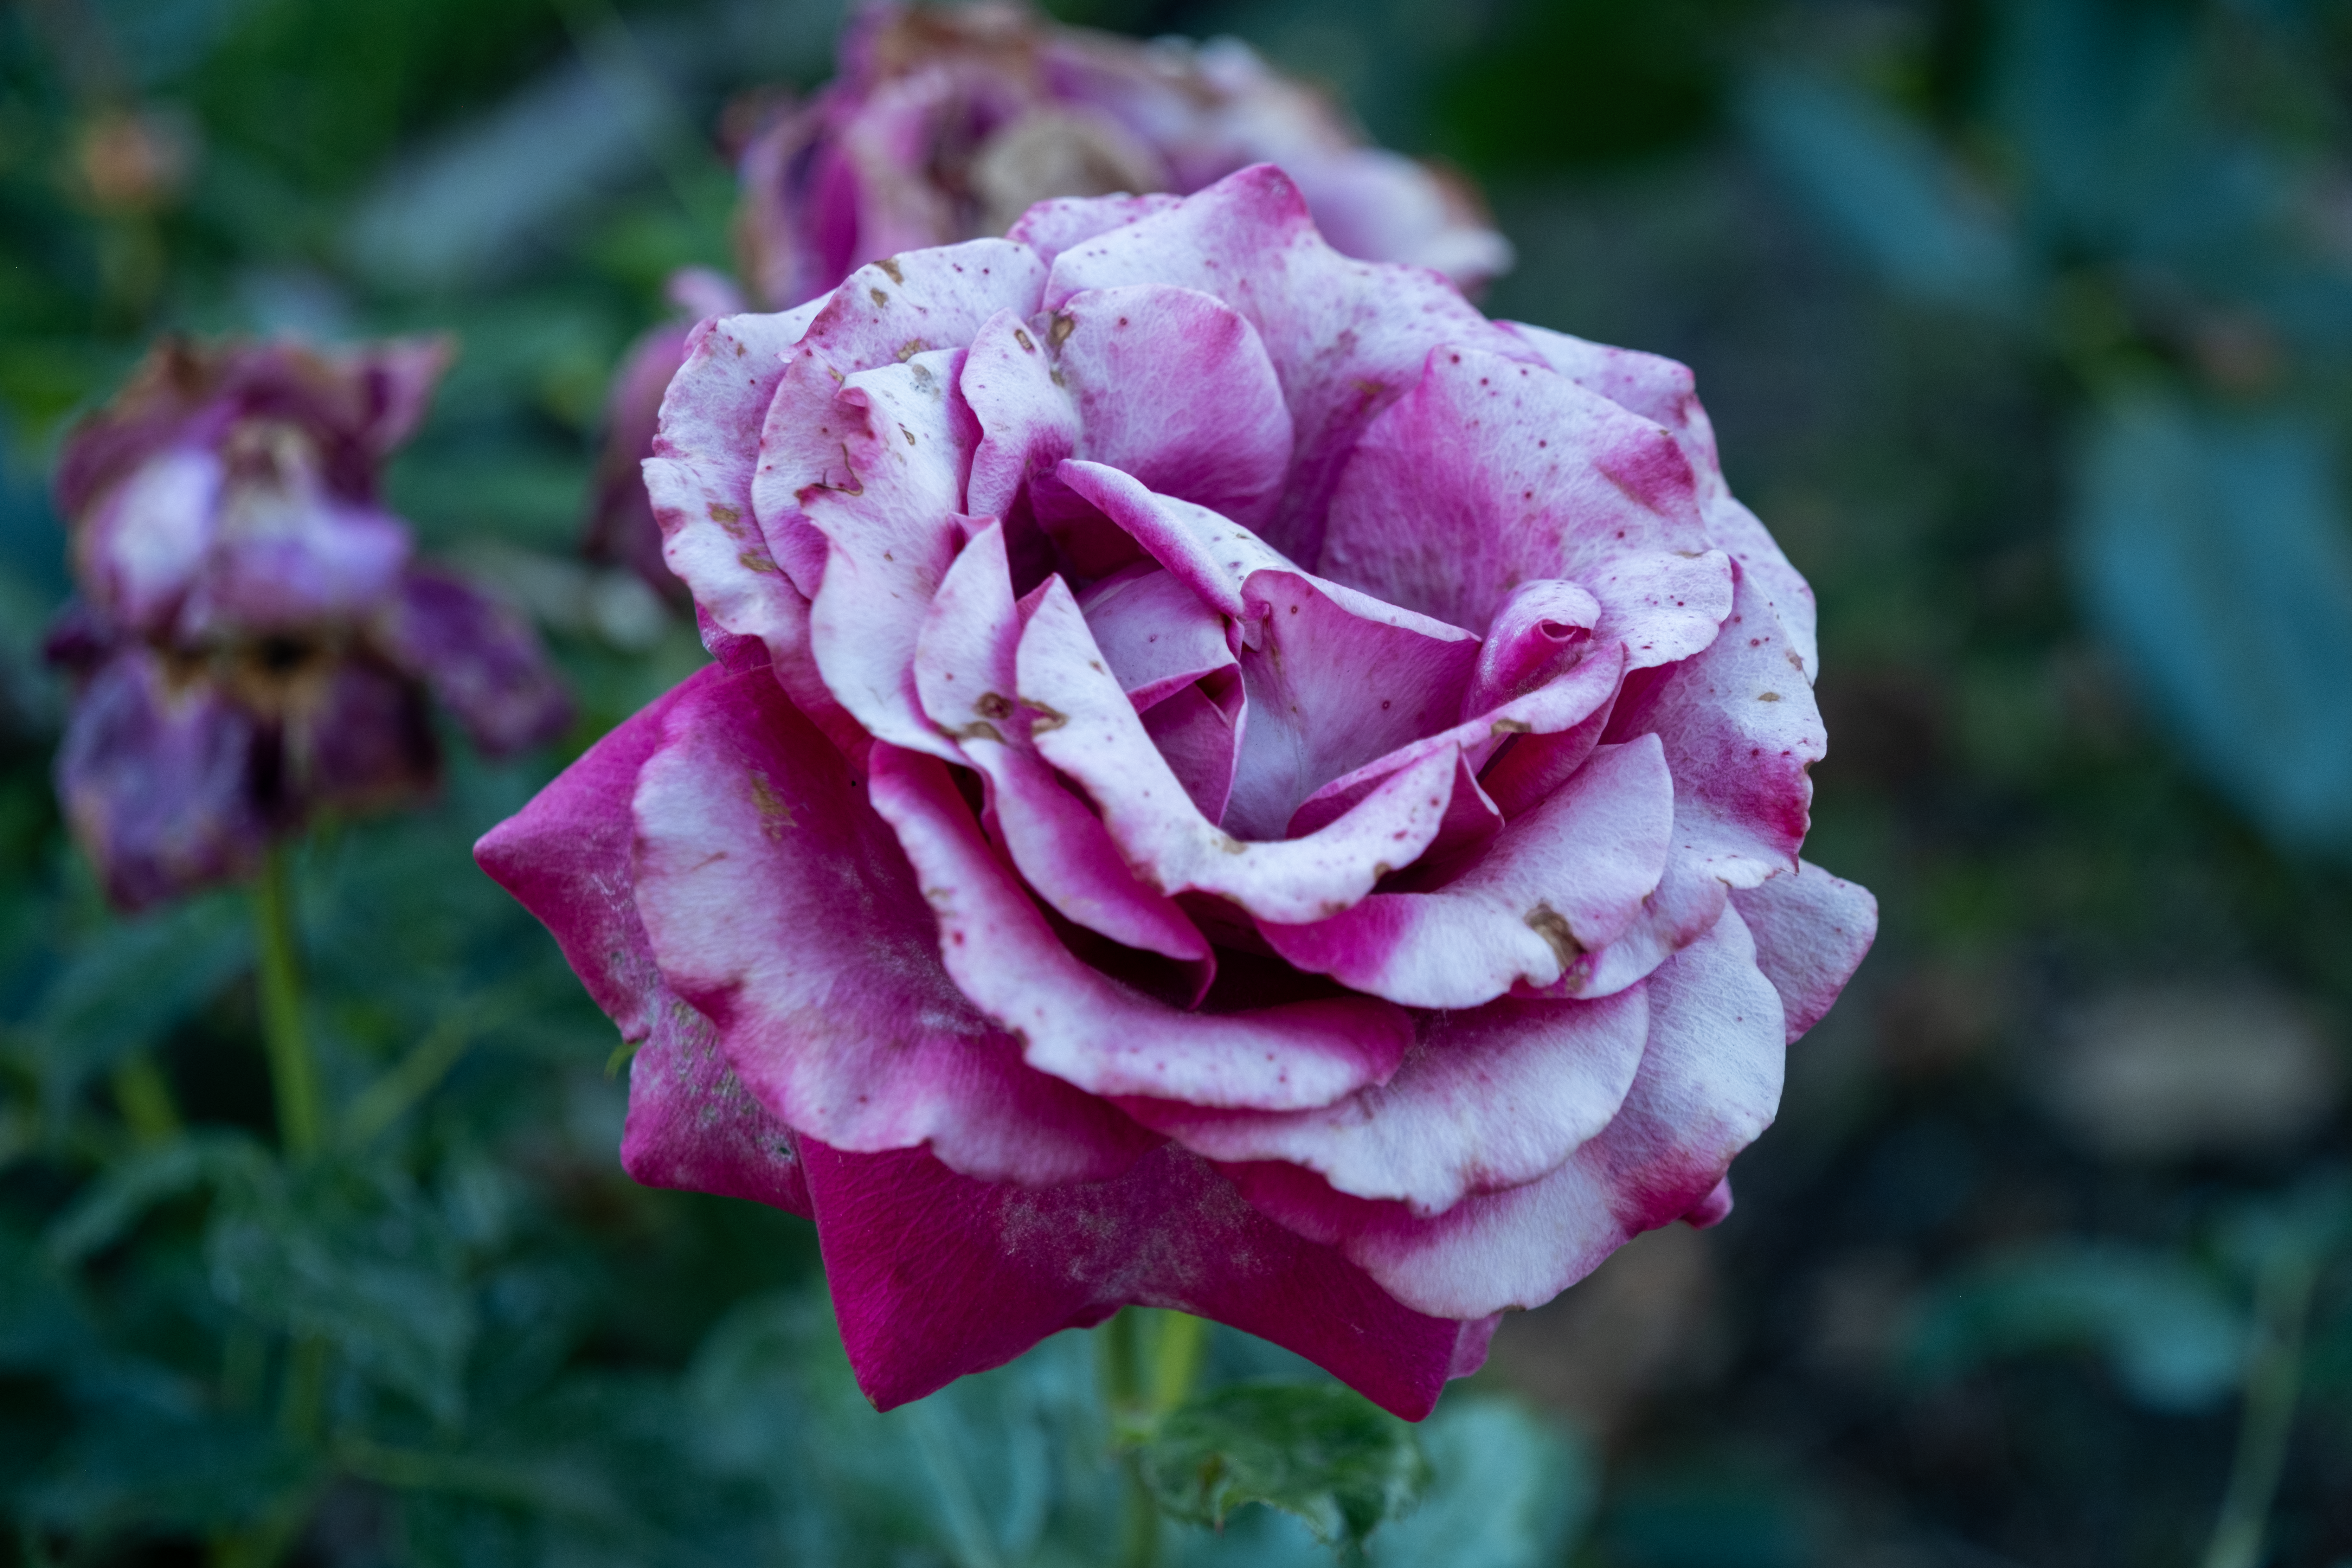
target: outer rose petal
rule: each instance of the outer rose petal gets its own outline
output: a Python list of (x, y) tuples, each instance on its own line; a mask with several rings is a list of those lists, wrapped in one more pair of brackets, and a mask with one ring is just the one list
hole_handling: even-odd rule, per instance
[(646, 1041), (668, 997), (637, 911), (631, 857), (635, 828), (631, 803), (642, 768), (658, 748), (670, 710), (727, 677), (719, 667), (705, 667), (609, 731), (520, 811), (483, 836), (474, 847), (475, 858), (483, 870), (546, 925), (588, 992), (629, 1042)]
[(1465, 873), (1433, 891), (1377, 893), (1332, 919), (1299, 926), (1260, 921), (1258, 928), (1278, 953), (1302, 969), (1331, 975), (1348, 986), (1412, 1006), (1454, 1008), (1479, 1005), (1520, 986), (1541, 990), (1574, 971), (1588, 952), (1607, 945), (1624, 932), (1661, 879), (1672, 824), (1675, 785), (1654, 736), (1628, 745), (1604, 748), (1575, 777), (1536, 808), (1511, 822)]
[(728, 1065), (709, 1021), (664, 987), (659, 992), (651, 1037), (630, 1059), (629, 1100), (620, 1158), (626, 1173), (642, 1184), (717, 1194), (770, 1205), (811, 1219), (814, 1215), (800, 1159), (798, 1136), (748, 1092)]
[(1311, 1237), (1332, 1243), (1406, 1305), (1434, 1314), (1466, 1318), (1509, 1308), (1539, 1306), (1589, 1273), (1627, 1239), (1702, 1207), (1721, 1182), (1732, 1158), (1769, 1125), (1777, 1109), (1785, 1058), (1783, 1018), (1778, 994), (1755, 967), (1753, 944), (1737, 912), (1727, 909), (1717, 926), (1650, 979), (1650, 1040), (1632, 1089), (1611, 1124), (1552, 1173), (1525, 1186), (1465, 1199), (1441, 1215), (1418, 1219), (1403, 1205), (1344, 1198), (1297, 1168), (1274, 1163), (1234, 1168), (1249, 1201)]
[(116, 654), (100, 669), (75, 706), (55, 764), (57, 789), (77, 839), (99, 868), (114, 903), (131, 910), (215, 882), (247, 875), (257, 866), (271, 830), (256, 798), (255, 752), (259, 741), (252, 717), (205, 679), (177, 683), (147, 649), (137, 646)]
[(1056, 1331), (1095, 1325), (1126, 1303), (1180, 1309), (1257, 1334), (1308, 1357), (1397, 1415), (1416, 1421), (1430, 1412), (1446, 1378), (1476, 1370), (1494, 1324), (1431, 1318), (1407, 1310), (1331, 1249), (1309, 1243), (1255, 1212), (1199, 1157), (1169, 1146), (1147, 1155), (1117, 1181), (1036, 1190), (969, 1181), (919, 1152), (857, 1157), (802, 1142), (827, 1277), (846, 1349), (862, 1389), (882, 1409), (924, 1396), (960, 1376), (1004, 1363)]
[(1611, 718), (1606, 738), (1615, 740), (1652, 731), (1661, 736), (1677, 788), (1676, 840), (1710, 874), (1735, 887), (1752, 887), (1777, 872), (1794, 872), (1798, 848), (1808, 830), (1811, 784), (1806, 770), (1826, 753), (1825, 733), (1800, 657), (1759, 588), (1740, 571), (1731, 615), (1706, 652), (1663, 672), (1639, 694), (1628, 690)]
[(989, 851), (965, 803), (939, 763), (885, 746), (874, 751), (873, 805), (892, 824), (938, 916), (940, 951), (961, 994), (1021, 1037), (1029, 1064), (1096, 1095), (1168, 1097), (1200, 1105), (1290, 1110), (1323, 1105), (1390, 1075), (1411, 1040), (1411, 1023), (1401, 1010), (1368, 997), (1332, 998), (1223, 1015), (1189, 1014), (1143, 995), (1084, 965), (1065, 948), (1016, 881)]
[(1370, 424), (1338, 484), (1318, 570), (1381, 597), (1460, 625), (1486, 626), (1514, 586), (1536, 579), (1570, 579), (1591, 592), (1602, 608), (1594, 640), (1625, 642), (1636, 668), (1675, 662), (1707, 647), (1729, 605), (1729, 563), (1708, 551), (1693, 471), (1670, 434), (1546, 369), (1463, 348), (1434, 351), (1413, 390)]
[(1216, 295), (1255, 324), (1278, 376), (1295, 423), (1297, 449), (1281, 513), (1266, 527), (1266, 538), (1277, 549), (1311, 562), (1320, 551), (1326, 512), (1340, 465), (1372, 416), (1417, 378), (1430, 349), (1444, 342), (1533, 362), (1536, 353), (1490, 322), (1441, 279), (1418, 270), (1347, 259), (1324, 242), (1291, 179), (1269, 164), (1235, 173), (1176, 206), (1082, 242), (1055, 258), (1043, 304), (1052, 310), (1082, 290), (1139, 283), (1170, 283)]
[(826, 300), (803, 340), (847, 372), (898, 363), (922, 352), (965, 348), (990, 318), (1004, 309), (1024, 318), (1038, 310), (1046, 276), (1045, 263), (1027, 246), (987, 237), (961, 244), (911, 250), (856, 269)]
[(663, 400), (653, 455), (644, 465), (645, 487), (664, 535), (663, 562), (692, 592), (700, 619), (734, 637), (759, 638), (779, 661), (806, 660), (808, 604), (774, 561), (755, 518), (751, 488), (766, 411), (783, 373), (783, 356), (798, 342), (815, 310), (814, 306), (776, 316), (740, 315), (705, 321), (688, 335), (685, 360)]
[(1305, 837), (1244, 844), (1203, 817), (1104, 663), (1066, 587), (1056, 578), (1049, 584), (1023, 635), (1019, 654), (1020, 701), (1041, 716), (1033, 722), (1033, 742), (1050, 763), (1086, 790), (1101, 812), (1103, 822), (1138, 875), (1169, 894), (1188, 889), (1220, 894), (1263, 919), (1295, 922), (1326, 918), (1361, 900), (1386, 871), (1412, 863), (1429, 847), (1444, 821), (1458, 765), (1458, 749), (1440, 749), (1397, 771), (1335, 820)]
[(1866, 954), (1877, 932), (1877, 903), (1868, 890), (1801, 859), (1797, 872), (1776, 876), (1754, 888), (1734, 891), (1732, 900), (1755, 936), (1759, 967), (1780, 994), (1787, 1015), (1788, 1041), (1793, 1043), (1827, 1013)]
[(1814, 594), (1751, 511), (1732, 499), (1723, 479), (1712, 425), (1696, 395), (1694, 379), (1687, 367), (1657, 355), (1594, 342), (1525, 323), (1506, 321), (1497, 324), (1538, 351), (1551, 367), (1578, 384), (1673, 432), (1698, 477), (1710, 540), (1755, 578), (1777, 608), (1811, 679), (1819, 673)]
[(1646, 898), (1631, 927), (1619, 938), (1578, 958), (1560, 980), (1549, 986), (1517, 985), (1514, 993), (1522, 996), (1596, 997), (1612, 994), (1644, 979), (1681, 950), (1711, 931), (1720, 920), (1729, 892), (1726, 885), (1685, 842), (1678, 810), (1675, 841), (1666, 857), (1664, 872), (1655, 891)]
[(666, 983), (715, 1024), (729, 1063), (761, 1103), (806, 1135), (869, 1152), (929, 1144), (949, 1165), (985, 1179), (1040, 1183), (1100, 1180), (1120, 1172), (1150, 1140), (1108, 1105), (1023, 1065), (1017, 1044), (973, 1010), (938, 964), (934, 930), (902, 855), (864, 798), (863, 784), (771, 679), (755, 671), (699, 685), (668, 711), (662, 745), (639, 772), (635, 797), (636, 904)]
[(1034, 203), (1007, 229), (1006, 237), (1034, 248), (1049, 267), (1064, 252), (1090, 238), (1179, 205), (1183, 198), (1165, 192), (1138, 195), (1122, 194), (1090, 197), (1058, 197)]
[(554, 738), (570, 721), (572, 707), (535, 636), (520, 616), (453, 574), (421, 568), (407, 574), (378, 635), (386, 650), (404, 668), (417, 675), (457, 720), (478, 748), (492, 755), (503, 755)]
[(1422, 1015), (1420, 1039), (1389, 1083), (1366, 1089), (1327, 1109), (1281, 1114), (1210, 1110), (1172, 1101), (1126, 1101), (1129, 1110), (1147, 1124), (1220, 1163), (1280, 1161), (1320, 1173), (1336, 1191), (1360, 1198), (1400, 1200), (1417, 1215), (1441, 1214), (1469, 1194), (1523, 1185), (1553, 1171), (1612, 1121), (1634, 1079), (1649, 1030), (1648, 995), (1636, 988), (1593, 1004), (1496, 1001), (1472, 1010)]

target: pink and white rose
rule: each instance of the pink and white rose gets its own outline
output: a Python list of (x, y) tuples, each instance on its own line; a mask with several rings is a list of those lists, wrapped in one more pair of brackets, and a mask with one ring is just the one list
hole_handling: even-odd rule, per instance
[(704, 321), (664, 402), (647, 488), (718, 662), (613, 732), (478, 849), (482, 864), (542, 919), (637, 1051), (623, 1160), (638, 1180), (757, 1198), (814, 1219), (845, 1338), (865, 1389), (887, 1407), (1134, 1302), (1187, 1310), (1283, 1342), (1412, 1418), (1479, 1359), (1499, 1312), (1548, 1301), (1641, 1230), (1728, 1210), (1727, 1165), (1775, 1114), (1786, 1046), (1830, 1007), (1875, 931), (1868, 893), (1799, 859), (1822, 731), (1811, 593), (1757, 520), (1727, 489), (1688, 371), (1665, 360), (1484, 317), (1433, 272), (1340, 256), (1285, 174), (1261, 164), (1196, 195), (1047, 201), (999, 238), (899, 253), (796, 310)]

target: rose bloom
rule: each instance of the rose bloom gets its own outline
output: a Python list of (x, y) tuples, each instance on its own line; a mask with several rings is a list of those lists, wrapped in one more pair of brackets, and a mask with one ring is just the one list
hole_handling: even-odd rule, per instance
[(1108, 33), (1055, 26), (1023, 5), (983, 4), (946, 8), (881, 3), (864, 6), (845, 32), (835, 81), (751, 140), (740, 159), (743, 195), (738, 228), (751, 283), (773, 307), (791, 307), (836, 286), (854, 267), (904, 251), (1003, 232), (1034, 203), (1048, 197), (1199, 190), (1247, 164), (1278, 163), (1300, 188), (1327, 239), (1349, 256), (1430, 267), (1471, 288), (1509, 268), (1512, 251), (1465, 184), (1403, 156), (1371, 146), (1326, 98), (1270, 70), (1246, 46), (1227, 37), (1200, 47), (1174, 37), (1142, 43)]
[(76, 674), (79, 689), (57, 764), (57, 784), (69, 823), (117, 903), (130, 909), (253, 872), (269, 843), (322, 808), (358, 809), (411, 799), (434, 784), (439, 755), (427, 699), (437, 700), (484, 751), (507, 752), (549, 738), (568, 721), (569, 704), (529, 626), (454, 574), (413, 563), (409, 529), (376, 501), (377, 469), (421, 420), (448, 351), (438, 340), (392, 341), (331, 353), (289, 342), (197, 344), (170, 339), (153, 350), (121, 394), (68, 437), (55, 485), (79, 593), (50, 633), (49, 657)]
[(706, 321), (666, 399), (647, 486), (719, 661), (625, 722), (478, 847), (480, 862), (542, 919), (636, 1052), (623, 1161), (640, 1181), (757, 1198), (814, 1219), (845, 1341), (866, 1391), (886, 1407), (1133, 1303), (1183, 1309), (1288, 1345), (1404, 1416), (1426, 1414), (1445, 1378), (1477, 1366), (1499, 1312), (1544, 1303), (1644, 1228), (1727, 1212), (1727, 1166), (1774, 1115), (1787, 1044), (1828, 1009), (1874, 933), (1869, 894), (1798, 859), (1822, 733), (1809, 590), (1720, 475), (1708, 424), (1679, 364), (1482, 316), (1432, 272), (1342, 258), (1283, 173), (1258, 165), (1194, 195), (1049, 201), (1000, 238), (901, 253), (794, 311)]

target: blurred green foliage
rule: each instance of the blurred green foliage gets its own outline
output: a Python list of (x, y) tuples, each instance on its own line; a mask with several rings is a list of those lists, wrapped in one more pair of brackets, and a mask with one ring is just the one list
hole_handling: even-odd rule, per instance
[[(1491, 309), (1691, 362), (1723, 437), (1727, 470), (1821, 592), (1830, 734), (1811, 856), (1881, 893), (1886, 935), (1849, 998), (1794, 1054), (1784, 1121), (1739, 1167), (1739, 1210), (1700, 1246), (1706, 1271), (1624, 1321), (1697, 1314), (1662, 1362), (1602, 1306), (1643, 1279), (1639, 1248), (1555, 1307), (1506, 1325), (1493, 1383), (1546, 1346), (1636, 1391), (1612, 1405), (1559, 1394), (1607, 1466), (1516, 1403), (1454, 1394), (1416, 1438), (1434, 1478), (1418, 1509), (1370, 1536), (1376, 1563), (1557, 1564), (1594, 1509), (1584, 1561), (1612, 1565), (2189, 1562), (2266, 1420), (2287, 1445), (2269, 1531), (2276, 1563), (2326, 1568), (2352, 1555), (2352, 1289), (2309, 1174), (2344, 1161), (2344, 1029), (2352, 1004), (2352, 883), (2278, 824), (2284, 757), (2327, 818), (2343, 660), (2325, 632), (2336, 558), (2352, 6), (2316, 0), (1915, 1), (1064, 0), (1058, 15), (1134, 31), (1235, 32), (1345, 96), (1379, 135), (1480, 175), (1524, 258)], [(162, 331), (457, 331), (464, 355), (389, 489), (430, 550), (504, 576), (541, 616), (583, 703), (572, 751), (700, 661), (682, 623), (634, 643), (542, 590), (577, 534), (606, 374), (677, 264), (727, 265), (731, 176), (709, 132), (740, 89), (821, 78), (837, 8), (827, 1), (30, 0), (0, 12), (0, 1562), (1081, 1563), (1114, 1529), (1093, 1356), (1076, 1336), (886, 1417), (857, 1398), (823, 1309), (807, 1228), (747, 1204), (634, 1188), (614, 1168), (624, 1089), (604, 1071), (614, 1040), (541, 931), (472, 869), (465, 847), (561, 763), (458, 766), (431, 812), (327, 827), (299, 858), (302, 949), (336, 1137), (316, 1169), (277, 1159), (238, 896), (119, 921), (62, 842), (46, 773), (64, 697), (36, 655), (66, 576), (42, 488), (58, 434)], [(2047, 1092), (2094, 997), (2161, 983), (2266, 986), (2310, 1013), (2325, 1055), (2277, 1081), (2323, 1107), (2301, 1131), (2124, 1162), (2085, 1142)], [(1168, 1546), (1234, 1564), (1327, 1560), (1289, 1516), (1256, 1507)], [(1213, 1389), (1299, 1368), (1239, 1336), (1216, 1337)], [(2307, 609), (2251, 621), (2213, 607), (2250, 581)], [(2303, 1297), (2264, 1284), (2303, 1247), (2315, 1258)]]

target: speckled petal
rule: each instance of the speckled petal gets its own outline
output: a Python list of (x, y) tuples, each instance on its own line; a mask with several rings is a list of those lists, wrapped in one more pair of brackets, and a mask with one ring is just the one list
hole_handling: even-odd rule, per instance
[(1877, 931), (1877, 903), (1868, 890), (1801, 859), (1796, 872), (1775, 876), (1757, 887), (1734, 892), (1731, 900), (1755, 937), (1759, 966), (1782, 996), (1790, 1044), (1812, 1027), (1830, 1009), (1867, 953)]

